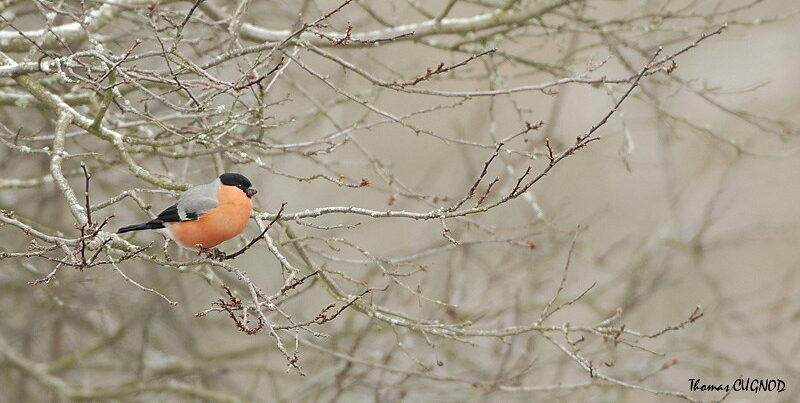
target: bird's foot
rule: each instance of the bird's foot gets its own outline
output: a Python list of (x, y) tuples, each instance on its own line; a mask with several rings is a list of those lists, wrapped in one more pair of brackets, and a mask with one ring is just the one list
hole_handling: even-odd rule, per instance
[(227, 254), (220, 250), (216, 248), (205, 248), (198, 246), (200, 254), (205, 257), (216, 260), (224, 260), (227, 256)]

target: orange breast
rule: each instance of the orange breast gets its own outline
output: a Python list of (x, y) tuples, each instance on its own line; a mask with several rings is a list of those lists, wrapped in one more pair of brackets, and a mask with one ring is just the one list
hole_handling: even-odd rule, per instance
[(205, 248), (211, 248), (240, 234), (247, 225), (252, 207), (252, 201), (238, 188), (222, 185), (217, 195), (220, 205), (201, 216), (199, 220), (182, 222), (173, 224), (169, 227), (172, 238), (186, 248), (195, 249), (198, 244)]

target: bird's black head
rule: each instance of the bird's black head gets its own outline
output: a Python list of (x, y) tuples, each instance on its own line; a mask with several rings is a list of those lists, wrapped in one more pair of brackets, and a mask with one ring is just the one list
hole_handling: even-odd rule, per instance
[(257, 189), (253, 188), (251, 183), (249, 179), (242, 175), (237, 173), (223, 173), (219, 178), (223, 185), (236, 187), (243, 191), (247, 196), (249, 198), (250, 198), (257, 193)]

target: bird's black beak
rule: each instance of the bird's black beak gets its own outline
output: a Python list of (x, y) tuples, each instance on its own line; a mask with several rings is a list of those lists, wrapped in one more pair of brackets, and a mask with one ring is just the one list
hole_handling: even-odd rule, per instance
[(245, 192), (248, 198), (252, 198), (254, 195), (258, 193), (258, 189), (252, 187), (245, 190)]

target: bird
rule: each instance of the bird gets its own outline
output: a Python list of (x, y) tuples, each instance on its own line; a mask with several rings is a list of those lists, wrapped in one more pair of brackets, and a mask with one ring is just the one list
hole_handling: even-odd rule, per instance
[(154, 219), (144, 223), (126, 226), (118, 229), (117, 234), (143, 230), (159, 230), (183, 248), (200, 251), (210, 249), (240, 234), (246, 228), (252, 209), (252, 197), (258, 192), (246, 176), (236, 173), (224, 173), (210, 183), (189, 188), (180, 197), (177, 203), (165, 209)]

